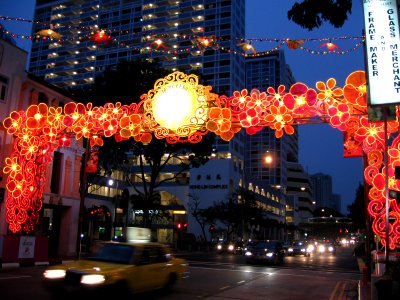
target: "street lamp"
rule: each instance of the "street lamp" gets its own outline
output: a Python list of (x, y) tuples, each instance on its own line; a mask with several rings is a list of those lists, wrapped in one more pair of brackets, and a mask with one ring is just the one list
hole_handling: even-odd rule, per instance
[(115, 198), (114, 220), (113, 229), (113, 237), (114, 239), (118, 239), (119, 237), (123, 236), (122, 232), (122, 228), (118, 230), (117, 229), (117, 220), (118, 222), (117, 214), (118, 214), (120, 209), (118, 207), (119, 203), (119, 199), (118, 194), (119, 196), (118, 189), (118, 180), (115, 180), (110, 178), (108, 181), (108, 185), (110, 188), (115, 186), (116, 191)]

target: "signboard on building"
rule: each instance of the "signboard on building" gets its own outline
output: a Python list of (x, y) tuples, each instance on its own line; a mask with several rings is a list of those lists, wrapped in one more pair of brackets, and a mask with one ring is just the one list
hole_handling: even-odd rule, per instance
[(34, 257), (35, 243), (35, 237), (33, 236), (21, 236), (19, 245), (19, 249), (18, 258), (32, 258)]
[(379, 105), (384, 105), (400, 103), (400, 64), (399, 60), (400, 52), (400, 45), (398, 15), (397, 5), (395, 0), (390, 1), (386, 0), (363, 0), (365, 30), (366, 46), (366, 52), (368, 91), (368, 101), (370, 106)]

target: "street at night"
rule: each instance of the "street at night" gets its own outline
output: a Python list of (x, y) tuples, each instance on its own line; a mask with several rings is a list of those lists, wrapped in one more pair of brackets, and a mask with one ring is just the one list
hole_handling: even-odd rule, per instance
[[(326, 255), (313, 254), (309, 257), (296, 256), (292, 257), (285, 257), (285, 263), (281, 266), (259, 265), (246, 265), (243, 255), (223, 254), (218, 254), (212, 251), (208, 252), (178, 252), (176, 256), (188, 259), (190, 273), (189, 277), (178, 283), (171, 292), (154, 292), (141, 295), (146, 299), (192, 299), (196, 298), (213, 299), (332, 299), (356, 299), (357, 285), (361, 278), (356, 259), (353, 255), (353, 247), (339, 247), (336, 255)], [(46, 300), (51, 298), (48, 292), (43, 289), (41, 282), (44, 267), (35, 267), (5, 268), (0, 270), (0, 288), (2, 292), (2, 300), (24, 300), (28, 298), (34, 300), (39, 299)]]

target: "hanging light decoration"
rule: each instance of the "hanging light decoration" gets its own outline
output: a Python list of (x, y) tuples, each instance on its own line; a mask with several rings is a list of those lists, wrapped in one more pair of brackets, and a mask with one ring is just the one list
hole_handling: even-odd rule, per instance
[(325, 47), (329, 50), (327, 51), (331, 51), (338, 50), (339, 48), (338, 46), (330, 41), (328, 42), (320, 45), (322, 46), (319, 47), (323, 48), (321, 47)]
[(110, 44), (112, 40), (111, 37), (112, 36), (107, 35), (104, 30), (101, 30), (96, 33), (90, 38), (95, 44)]
[(253, 52), (251, 53), (255, 54), (257, 53), (255, 49), (252, 45), (251, 43), (240, 43), (236, 45), (241, 47), (243, 51), (248, 52)]
[(48, 28), (50, 29), (44, 29), (37, 32), (36, 33), (36, 37), (38, 38), (42, 38), (57, 39), (57, 40), (61, 38), (61, 35), (53, 30), (54, 29)]

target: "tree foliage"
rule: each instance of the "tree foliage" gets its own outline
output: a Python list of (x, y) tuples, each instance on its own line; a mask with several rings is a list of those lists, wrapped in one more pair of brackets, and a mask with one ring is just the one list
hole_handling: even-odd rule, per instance
[(365, 200), (364, 185), (360, 184), (359, 185), (357, 189), (354, 202), (347, 207), (349, 212), (349, 216), (352, 220), (353, 225), (354, 229), (365, 229), (366, 227), (366, 219), (365, 204)]
[(328, 22), (337, 28), (342, 27), (351, 12), (352, 6), (352, 0), (303, 0), (301, 3), (296, 2), (288, 12), (288, 19), (305, 28), (311, 31), (314, 29), (319, 28), (324, 22)]

